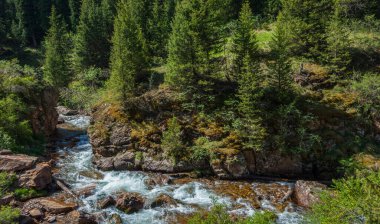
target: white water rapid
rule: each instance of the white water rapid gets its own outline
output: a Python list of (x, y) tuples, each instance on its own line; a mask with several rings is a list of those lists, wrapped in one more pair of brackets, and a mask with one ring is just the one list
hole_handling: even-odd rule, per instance
[[(113, 171), (105, 172), (97, 170), (92, 164), (92, 149), (87, 135), (85, 131), (89, 124), (90, 117), (82, 116), (63, 116), (66, 124), (69, 124), (82, 131), (75, 130), (75, 131), (60, 130), (61, 134), (66, 137), (61, 138), (61, 145), (76, 139), (75, 146), (64, 146), (58, 147), (58, 151), (59, 157), (57, 163), (59, 170), (59, 177), (63, 179), (73, 190), (83, 188), (90, 185), (96, 185), (95, 194), (81, 198), (83, 203), (80, 209), (90, 213), (103, 212), (110, 217), (114, 212), (121, 216), (123, 223), (144, 224), (154, 224), (175, 223), (176, 217), (190, 215), (197, 210), (201, 208), (209, 209), (212, 205), (214, 201), (226, 205), (231, 213), (248, 216), (260, 211), (255, 209), (243, 198), (233, 199), (227, 196), (222, 196), (216, 192), (207, 185), (196, 180), (182, 184), (171, 184), (162, 186), (148, 187), (143, 180), (147, 179), (149, 174), (143, 172), (127, 171), (119, 172)], [(145, 199), (145, 208), (136, 213), (127, 215), (113, 207), (101, 210), (97, 206), (97, 201), (107, 196), (111, 196), (120, 191), (133, 192), (140, 193)], [(288, 205), (284, 212), (278, 212), (275, 206), (271, 205), (269, 201), (263, 200), (260, 208), (271, 210), (276, 212), (278, 216), (277, 223), (282, 224), (289, 224), (300, 223), (302, 218), (292, 204)], [(149, 206), (154, 199), (162, 193), (166, 194), (177, 200), (178, 204), (176, 206), (151, 208)], [(251, 187), (255, 187), (254, 182)], [(85, 173), (91, 175), (83, 175)]]

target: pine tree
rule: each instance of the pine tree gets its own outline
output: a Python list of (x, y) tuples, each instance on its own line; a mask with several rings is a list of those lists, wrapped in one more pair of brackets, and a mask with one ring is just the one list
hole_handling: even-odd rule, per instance
[[(283, 26), (289, 34), (288, 36), (290, 45), (290, 49), (295, 56), (302, 56), (308, 58), (319, 60), (327, 46), (326, 35), (326, 30), (331, 12), (332, 12), (332, 0), (282, 0), (282, 13), (278, 18), (279, 26)], [(320, 15), (322, 11), (324, 15)]]
[(331, 19), (328, 25), (327, 30), (327, 37), (326, 39), (328, 44), (325, 53), (325, 58), (326, 62), (330, 67), (333, 73), (337, 74), (341, 74), (347, 71), (348, 67), (351, 62), (352, 58), (350, 52), (350, 47), (351, 43), (349, 38), (350, 32), (342, 17), (341, 9), (338, 4), (336, 4), (334, 16)]
[(230, 1), (218, 0), (190, 0), (188, 1), (181, 1), (177, 4), (176, 11), (172, 25), (172, 32), (169, 41), (168, 48), (169, 52), (168, 61), (168, 65), (169, 71), (166, 78), (167, 82), (179, 87), (183, 90), (191, 88), (196, 90), (198, 84), (204, 80), (208, 79), (213, 71), (215, 64), (213, 64), (213, 55), (221, 51), (221, 45), (223, 40), (221, 31), (222, 26), (225, 22), (226, 17), (225, 11)]
[(185, 151), (185, 147), (183, 143), (182, 144), (181, 133), (181, 127), (176, 117), (174, 117), (168, 121), (168, 126), (167, 130), (163, 132), (162, 142), (161, 146), (164, 151), (165, 156), (173, 160), (174, 163), (177, 163), (184, 155)]
[(79, 22), (80, 12), (80, 0), (68, 0), (69, 7), (70, 11), (70, 26), (72, 31), (76, 31), (77, 26)]
[(112, 15), (111, 8), (106, 6), (109, 4), (101, 3), (108, 0), (103, 0), (100, 4), (95, 0), (83, 0), (82, 2), (80, 20), (74, 44), (74, 67), (77, 72), (89, 68), (93, 66), (103, 68), (107, 68), (110, 55), (110, 51), (111, 45), (110, 40), (112, 32), (110, 28), (112, 25)]
[(232, 52), (235, 56), (235, 72), (238, 77), (241, 72), (244, 65), (244, 59), (248, 60), (250, 64), (251, 69), (258, 71), (259, 63), (259, 54), (257, 45), (256, 36), (254, 32), (254, 19), (252, 11), (248, 0), (245, 0), (242, 6), (239, 17), (237, 25), (237, 29), (233, 37), (234, 48)]
[(288, 44), (284, 27), (277, 25), (270, 44), (273, 56), (273, 62), (269, 65), (270, 71), (270, 77), (269, 75), (271, 85), (276, 88), (278, 92), (282, 93), (291, 89), (292, 78), (291, 75), (291, 64), (289, 58), (290, 57), (288, 48), (289, 42)]
[(236, 129), (238, 134), (244, 141), (244, 148), (247, 150), (259, 150), (261, 149), (266, 135), (266, 131), (262, 123), (261, 115), (259, 107), (259, 103), (262, 92), (260, 85), (261, 80), (258, 75), (258, 71), (253, 68), (252, 65), (251, 60), (248, 54), (243, 58), (243, 65), (241, 73), (238, 81), (239, 87), (238, 92), (238, 96), (239, 102), (238, 109), (241, 118), (237, 120), (236, 125)]
[(13, 6), (15, 11), (13, 20), (12, 21), (12, 34), (14, 38), (15, 39), (19, 41), (22, 45), (26, 45), (27, 43), (27, 33), (25, 17), (24, 4), (24, 0), (14, 0), (13, 2), (14, 6)]
[(52, 7), (50, 19), (50, 27), (47, 34), (45, 41), (45, 46), (46, 50), (45, 55), (45, 60), (43, 69), (44, 73), (44, 77), (46, 81), (54, 86), (59, 87), (63, 87), (68, 84), (70, 77), (68, 65), (68, 61), (69, 41), (67, 34), (67, 26), (61, 17), (57, 13), (55, 7)]
[(111, 66), (111, 77), (107, 84), (108, 88), (117, 95), (121, 100), (125, 100), (135, 92), (135, 79), (137, 75), (141, 73), (144, 68), (146, 61), (146, 42), (143, 36), (141, 28), (138, 23), (135, 12), (134, 4), (128, 0), (122, 0), (118, 3), (117, 14), (114, 24), (114, 33), (112, 39)]
[(148, 35), (147, 39), (148, 39), (150, 55), (155, 59), (159, 59), (156, 63), (158, 63), (167, 56), (167, 49), (166, 47), (171, 29), (170, 24), (173, 16), (175, 4), (175, 0), (154, 0), (152, 4), (152, 14), (148, 20)]

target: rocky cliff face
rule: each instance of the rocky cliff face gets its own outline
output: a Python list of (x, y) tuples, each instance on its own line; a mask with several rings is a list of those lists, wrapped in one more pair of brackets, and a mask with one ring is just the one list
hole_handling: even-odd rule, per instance
[[(329, 155), (329, 150), (340, 145), (347, 134), (360, 135), (366, 135), (366, 129), (356, 124), (352, 117), (326, 109), (311, 108), (312, 112), (317, 116), (319, 123), (314, 125), (313, 129), (319, 131), (324, 139), (321, 148), (320, 154), (307, 155), (300, 153), (289, 153), (268, 147), (267, 149), (260, 151), (243, 151), (238, 138), (233, 132), (225, 132), (219, 124), (205, 120), (193, 114), (182, 112), (175, 98), (174, 93), (167, 89), (159, 89), (145, 94), (132, 100), (128, 105), (130, 110), (109, 104), (101, 104), (94, 108), (92, 112), (93, 118), (89, 133), (95, 156), (94, 162), (98, 168), (105, 170), (140, 170), (173, 173), (178, 172), (198, 171), (206, 173), (212, 173), (220, 178), (229, 179), (236, 179), (250, 177), (257, 175), (268, 176), (329, 179), (333, 176), (339, 161), (336, 155)], [(183, 140), (189, 145), (188, 155), (183, 157), (177, 164), (165, 157), (161, 145), (162, 134), (167, 128), (167, 120), (175, 116), (180, 120)], [(199, 137), (204, 137), (213, 143), (208, 150), (210, 154), (207, 158), (193, 159), (191, 148)], [(347, 155), (351, 152), (335, 150), (343, 155)]]

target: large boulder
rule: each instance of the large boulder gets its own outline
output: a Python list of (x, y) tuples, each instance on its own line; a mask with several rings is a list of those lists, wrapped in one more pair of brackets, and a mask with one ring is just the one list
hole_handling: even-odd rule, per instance
[(37, 163), (38, 159), (39, 158), (25, 155), (0, 155), (0, 171), (11, 172), (18, 172), (26, 170), (33, 168), (36, 163)]
[(134, 213), (139, 211), (140, 210), (144, 207), (144, 199), (140, 194), (136, 193), (122, 193), (118, 195), (116, 201), (116, 208), (128, 214)]
[(37, 165), (35, 169), (29, 170), (20, 176), (19, 181), (19, 185), (23, 187), (32, 188), (36, 188), (34, 189), (40, 190), (44, 189), (52, 183), (52, 171), (50, 165), (47, 163), (42, 163)]
[(322, 191), (323, 190), (327, 188), (327, 186), (318, 182), (314, 181), (306, 181), (300, 180), (296, 182), (294, 191), (294, 195), (296, 203), (300, 206), (307, 207), (305, 208), (310, 208), (313, 204), (319, 201), (319, 195)]

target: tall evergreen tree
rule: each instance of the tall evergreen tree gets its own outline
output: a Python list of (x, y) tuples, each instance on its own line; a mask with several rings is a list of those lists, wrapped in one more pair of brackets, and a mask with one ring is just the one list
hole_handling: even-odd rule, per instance
[(61, 17), (57, 13), (55, 7), (53, 7), (51, 12), (50, 21), (50, 27), (47, 34), (45, 41), (45, 48), (46, 48), (44, 65), (43, 69), (44, 73), (44, 77), (47, 82), (57, 87), (62, 87), (68, 84), (70, 77), (68, 62), (69, 41), (67, 33), (67, 26)]
[(260, 79), (259, 72), (252, 66), (251, 59), (247, 53), (243, 60), (243, 66), (238, 81), (239, 86), (238, 93), (238, 97), (239, 101), (238, 110), (240, 114), (240, 119), (237, 120), (236, 125), (237, 132), (244, 141), (243, 145), (245, 150), (259, 150), (261, 149), (266, 135), (266, 131), (262, 124), (261, 113), (259, 107), (259, 103), (262, 92), (260, 84), (261, 80)]
[(250, 4), (248, 0), (246, 0), (243, 4), (240, 12), (238, 21), (237, 25), (237, 29), (233, 37), (234, 48), (232, 52), (235, 56), (235, 72), (237, 76), (241, 73), (244, 65), (244, 59), (248, 60), (247, 63), (250, 63), (250, 68), (254, 70), (258, 70), (259, 64), (259, 54), (257, 44), (256, 36), (254, 30), (254, 19)]
[(288, 45), (289, 45), (287, 35), (283, 26), (277, 25), (270, 44), (273, 56), (273, 60), (269, 66), (270, 70), (270, 81), (271, 85), (277, 89), (281, 93), (287, 91), (291, 89), (291, 84), (292, 80), (291, 75), (291, 64), (289, 60), (290, 54), (289, 56), (289, 52)]
[(117, 9), (117, 13), (114, 24), (114, 33), (112, 39), (111, 66), (111, 77), (107, 84), (108, 88), (124, 101), (135, 92), (135, 77), (142, 72), (146, 62), (146, 51), (145, 40), (142, 33), (142, 30), (135, 15), (136, 8), (132, 1), (126, 0), (121, 0), (118, 4)]
[(209, 78), (213, 70), (213, 55), (221, 51), (220, 47), (223, 40), (221, 30), (222, 26), (226, 19), (225, 12), (226, 6), (229, 5), (229, 1), (219, 0), (191, 0), (187, 1), (183, 0), (177, 4), (175, 16), (172, 25), (172, 32), (169, 39), (168, 50), (169, 50), (168, 63), (169, 73), (168, 71), (167, 81), (172, 84), (181, 86), (183, 88), (193, 88), (197, 86), (200, 81)]
[[(281, 16), (278, 17), (279, 26), (284, 26), (288, 35), (290, 45), (290, 49), (294, 55), (315, 59), (319, 59), (326, 48), (327, 44), (326, 37), (326, 30), (332, 10), (332, 0), (282, 0), (282, 5), (283, 7)], [(321, 12), (325, 12), (322, 17)]]
[(80, 2), (82, 1), (78, 0), (68, 0), (69, 7), (70, 11), (70, 26), (71, 30), (75, 31), (77, 26), (79, 22), (80, 12), (81, 5)]
[(99, 5), (99, 2), (95, 0), (83, 0), (82, 2), (80, 20), (79, 24), (77, 28), (77, 33), (74, 44), (74, 66), (75, 70), (80, 71), (88, 68), (92, 66), (103, 68), (107, 68), (110, 54), (110, 46), (111, 48), (110, 40), (112, 33), (111, 26), (112, 28), (112, 13), (111, 9), (108, 5), (108, 0), (104, 0)]
[(152, 14), (148, 21), (148, 35), (147, 39), (148, 39), (150, 55), (161, 60), (167, 56), (167, 48), (166, 48), (170, 33), (171, 29), (170, 24), (173, 16), (175, 5), (175, 0), (154, 0), (152, 4)]
[(345, 18), (344, 17), (345, 13), (342, 13), (342, 9), (339, 3), (341, 1), (336, 1), (335, 6), (335, 12), (330, 21), (327, 28), (327, 36), (326, 40), (328, 44), (325, 53), (325, 58), (326, 62), (330, 67), (333, 72), (337, 74), (341, 74), (347, 71), (349, 65), (352, 59), (350, 51), (350, 46), (351, 44), (349, 36), (350, 32), (345, 23)]

